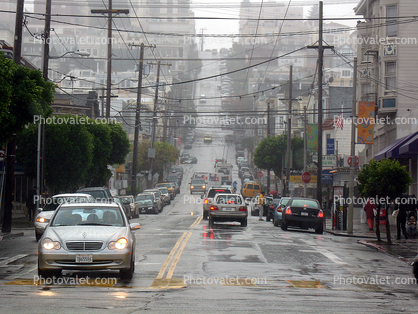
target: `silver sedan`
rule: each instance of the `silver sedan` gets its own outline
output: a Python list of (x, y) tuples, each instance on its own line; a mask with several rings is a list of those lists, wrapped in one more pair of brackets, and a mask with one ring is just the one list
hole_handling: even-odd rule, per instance
[(209, 211), (209, 226), (213, 227), (215, 221), (237, 221), (241, 223), (241, 226), (246, 227), (247, 225), (248, 210), (244, 200), (242, 196), (238, 194), (217, 194), (214, 198)]
[(121, 278), (128, 279), (133, 277), (135, 262), (135, 236), (133, 230), (139, 228), (139, 224), (135, 223), (130, 224), (122, 208), (117, 204), (88, 203), (80, 204), (65, 204), (59, 206), (52, 217), (50, 222), (38, 244), (38, 276), (43, 277), (49, 277), (60, 274), (62, 270), (68, 269), (79, 270), (99, 270), (104, 269), (119, 270)]

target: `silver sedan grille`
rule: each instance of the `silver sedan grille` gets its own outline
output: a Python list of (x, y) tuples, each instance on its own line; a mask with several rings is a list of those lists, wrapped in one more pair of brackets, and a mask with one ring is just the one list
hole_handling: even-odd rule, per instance
[(103, 241), (74, 241), (72, 242), (67, 242), (65, 243), (68, 250), (75, 251), (96, 251), (101, 249), (103, 245)]

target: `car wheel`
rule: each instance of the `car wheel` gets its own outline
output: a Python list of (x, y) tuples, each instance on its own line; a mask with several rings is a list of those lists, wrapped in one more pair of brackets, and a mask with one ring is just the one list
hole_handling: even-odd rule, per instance
[(276, 227), (280, 226), (279, 225), (279, 221), (278, 220), (273, 218), (273, 225)]
[(241, 227), (247, 227), (247, 219), (245, 219), (241, 221)]
[(210, 228), (212, 228), (214, 225), (214, 221), (212, 217), (209, 217), (209, 223), (208, 223)]
[(287, 229), (287, 225), (282, 221), (281, 225), (281, 229), (286, 231)]
[(132, 279), (135, 269), (135, 260), (133, 255), (130, 264), (130, 268), (128, 269), (121, 269), (120, 271), (120, 275), (121, 279), (128, 280)]
[(315, 233), (319, 234), (323, 234), (323, 225), (321, 225), (321, 226), (315, 229)]
[(36, 241), (40, 241), (39, 240), (42, 236), (42, 234), (36, 233), (35, 234)]

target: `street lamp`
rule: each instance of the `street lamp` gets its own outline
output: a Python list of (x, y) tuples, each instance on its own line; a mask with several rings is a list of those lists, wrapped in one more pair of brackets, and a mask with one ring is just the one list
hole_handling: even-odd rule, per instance
[(78, 51), (68, 51), (63, 54), (60, 56), (49, 56), (49, 59), (58, 59), (63, 57), (67, 55), (68, 54), (75, 54), (84, 57), (89, 57), (90, 55), (90, 53), (86, 51), (80, 51), (76, 50)]

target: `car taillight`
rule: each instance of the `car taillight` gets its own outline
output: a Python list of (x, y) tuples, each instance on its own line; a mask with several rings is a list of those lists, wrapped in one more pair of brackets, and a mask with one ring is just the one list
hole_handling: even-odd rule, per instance
[(276, 211), (278, 212), (282, 212), (282, 208), (279, 206)]
[(218, 210), (218, 207), (216, 206), (212, 206), (211, 205), (210, 210)]
[(240, 208), (239, 206), (239, 211), (247, 211), (247, 207), (245, 206), (241, 206)]
[(286, 212), (285, 210), (285, 214), (290, 214), (288, 215), (292, 214), (290, 207), (287, 207)]
[(204, 202), (204, 204), (208, 204), (208, 199), (205, 199)]
[(321, 209), (318, 214), (319, 219), (320, 218), (323, 218), (324, 216), (323, 212)]
[(274, 206), (272, 205), (270, 205), (270, 209), (274, 209)]

